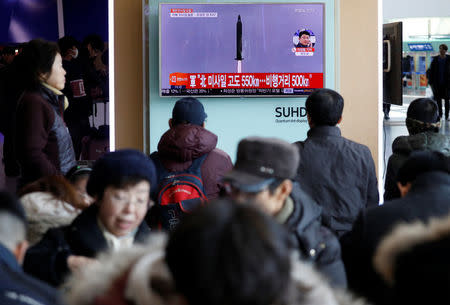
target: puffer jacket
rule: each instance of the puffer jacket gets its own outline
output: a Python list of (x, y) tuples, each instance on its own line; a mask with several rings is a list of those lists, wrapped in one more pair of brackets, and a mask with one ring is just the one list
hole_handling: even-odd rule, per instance
[(311, 262), (329, 281), (331, 285), (343, 288), (347, 287), (347, 282), (345, 270), (341, 255), (341, 250), (339, 242), (337, 238), (326, 226), (322, 225), (322, 208), (313, 201), (310, 196), (305, 193), (299, 188), (296, 182), (290, 197), (294, 202), (294, 209), (284, 224), (292, 234), (294, 243), (299, 251), (301, 258), (305, 261)]
[(396, 184), (396, 180), (399, 169), (408, 158), (411, 152), (420, 150), (427, 151), (437, 151), (442, 153), (445, 155), (450, 156), (450, 136), (430, 131), (408, 136), (400, 136), (395, 139), (392, 145), (392, 149), (393, 153), (389, 159), (386, 172), (384, 200), (389, 200), (401, 197)]
[(168, 130), (161, 138), (158, 145), (158, 156), (165, 168), (170, 172), (186, 170), (191, 165), (193, 160), (202, 156), (208, 154), (201, 167), (201, 174), (206, 195), (209, 200), (216, 199), (223, 188), (221, 180), (224, 174), (232, 169), (232, 163), (230, 157), (223, 151), (216, 148), (218, 137), (211, 132), (200, 126), (192, 125), (180, 124)]
[[(73, 275), (69, 281), (70, 290), (66, 299), (68, 305), (142, 305), (146, 304), (159, 305), (179, 305), (180, 297), (170, 297), (178, 295), (174, 289), (174, 285), (172, 277), (164, 259), (165, 252), (166, 236), (161, 233), (152, 236), (146, 245), (105, 255), (99, 258), (100, 263), (88, 266), (81, 272)], [(337, 291), (331, 288), (311, 266), (300, 261), (293, 254), (291, 263), (292, 288), (287, 291), (293, 297), (288, 297), (289, 305), (362, 305), (366, 304), (363, 300), (355, 298), (342, 290)], [(164, 298), (153, 283), (158, 283), (159, 288), (163, 286), (165, 294)]]
[(27, 91), (19, 101), (17, 111), (16, 130), (17, 134), (16, 141), (16, 149), (22, 173), (22, 184), (28, 183), (36, 180), (44, 176), (64, 174), (71, 168), (76, 165), (75, 155), (70, 134), (63, 120), (64, 99), (64, 95), (57, 95), (47, 88), (42, 86), (36, 91)]

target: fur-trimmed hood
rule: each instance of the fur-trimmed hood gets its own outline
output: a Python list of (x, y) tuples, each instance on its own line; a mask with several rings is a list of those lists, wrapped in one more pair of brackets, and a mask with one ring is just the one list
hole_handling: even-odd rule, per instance
[(167, 268), (164, 262), (164, 251), (167, 237), (163, 234), (155, 234), (150, 237), (149, 242), (145, 245), (135, 246), (132, 248), (102, 254), (98, 258), (99, 263), (90, 265), (79, 272), (73, 274), (67, 283), (69, 291), (66, 295), (66, 301), (68, 305), (90, 305), (95, 304), (95, 300), (103, 297), (107, 295), (110, 288), (114, 281), (126, 273), (128, 273), (128, 277), (125, 285), (124, 297), (138, 305), (144, 304), (161, 305), (165, 304), (161, 297), (152, 290), (147, 287), (151, 287), (150, 280), (153, 275), (166, 280), (171, 284), (171, 279)]
[[(167, 295), (163, 297), (153, 288), (154, 280), (157, 279), (167, 291), (175, 291), (171, 276), (164, 260), (164, 254), (166, 243), (166, 235), (162, 233), (152, 235), (146, 245), (104, 254), (97, 259), (102, 263), (92, 264), (80, 272), (73, 274), (68, 283), (69, 291), (66, 296), (66, 304), (71, 305), (111, 305), (128, 304), (143, 305), (147, 304), (158, 305), (177, 305), (177, 299)], [(293, 280), (292, 288), (289, 292), (289, 305), (362, 305), (367, 304), (361, 299), (357, 299), (346, 292), (332, 289), (322, 277), (308, 264), (302, 263), (297, 259), (298, 255), (293, 255), (291, 276)], [(122, 280), (123, 285), (119, 284)]]
[(422, 222), (418, 222), (407, 224), (400, 224), (388, 235), (381, 241), (374, 256), (373, 261), (375, 270), (379, 273), (388, 284), (393, 285), (395, 284), (396, 265), (400, 256), (418, 246), (435, 242), (438, 242), (443, 239), (450, 237), (450, 215), (443, 218), (437, 218), (430, 220), (428, 224)]
[(81, 210), (76, 208), (68, 202), (55, 198), (55, 196), (47, 192), (33, 192), (25, 195), (20, 198), (22, 204), (26, 212), (28, 225), (27, 232), (27, 239), (31, 245), (37, 243), (48, 229), (62, 226), (70, 224), (77, 215), (80, 214)]

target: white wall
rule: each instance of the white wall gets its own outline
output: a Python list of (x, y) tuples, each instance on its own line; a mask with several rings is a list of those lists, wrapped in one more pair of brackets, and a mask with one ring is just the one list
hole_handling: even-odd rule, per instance
[(413, 17), (450, 17), (450, 1), (448, 0), (383, 0), (383, 20), (386, 21), (390, 19), (396, 18)]

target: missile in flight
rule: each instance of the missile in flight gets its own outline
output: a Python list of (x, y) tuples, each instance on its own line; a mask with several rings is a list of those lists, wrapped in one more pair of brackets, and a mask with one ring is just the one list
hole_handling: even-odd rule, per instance
[(238, 61), (237, 66), (238, 73), (241, 73), (241, 61), (243, 60), (242, 55), (242, 24), (241, 17), (242, 16), (238, 15), (238, 19), (236, 25), (236, 56), (235, 60), (237, 60)]

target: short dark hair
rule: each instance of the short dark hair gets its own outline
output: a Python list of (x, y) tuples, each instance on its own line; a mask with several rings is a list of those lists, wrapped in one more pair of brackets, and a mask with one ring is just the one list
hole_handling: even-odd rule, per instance
[(414, 151), (400, 168), (397, 175), (397, 181), (404, 185), (413, 182), (418, 176), (427, 172), (435, 171), (439, 171), (450, 174), (450, 158), (439, 152), (435, 151)]
[(429, 98), (419, 98), (412, 101), (408, 107), (406, 120), (406, 124), (409, 134), (412, 135), (423, 132), (430, 131), (439, 132), (439, 127), (435, 124), (439, 122), (439, 114), (438, 107), (437, 103), (433, 100)]
[(333, 90), (329, 89), (317, 89), (307, 98), (306, 103), (306, 111), (313, 123), (317, 126), (322, 126), (326, 125), (331, 126), (335, 126), (338, 122), (342, 115), (344, 104), (344, 100), (342, 96), (337, 92)]
[(104, 48), (104, 42), (100, 36), (96, 34), (91, 34), (87, 36), (86, 36), (83, 41), (83, 45), (87, 47), (88, 44), (90, 44), (93, 49), (98, 51), (103, 52)]
[(40, 75), (50, 73), (56, 56), (60, 52), (57, 43), (46, 41), (42, 39), (35, 39), (28, 42), (24, 47), (22, 52), (17, 57), (17, 64), (20, 74), (23, 78), (22, 80), (26, 89), (34, 89), (38, 87), (41, 81)]
[(275, 305), (283, 303), (290, 280), (290, 251), (289, 236), (283, 227), (268, 216), (251, 206), (238, 204), (230, 200), (220, 200), (187, 215), (171, 234), (166, 248), (166, 261), (173, 276), (176, 288), (187, 300), (188, 304), (203, 305)]
[(305, 34), (309, 36), (311, 36), (310, 32), (306, 30), (304, 30), (299, 33), (299, 38), (303, 35)]
[(448, 49), (448, 48), (446, 44), (442, 44), (438, 47), (441, 48), (442, 46), (442, 50), (443, 48), (446, 52)]
[(78, 41), (72, 36), (64, 36), (58, 40), (58, 45), (60, 49), (62, 56), (64, 56), (66, 55), (68, 50), (75, 46), (76, 47), (78, 48)]

